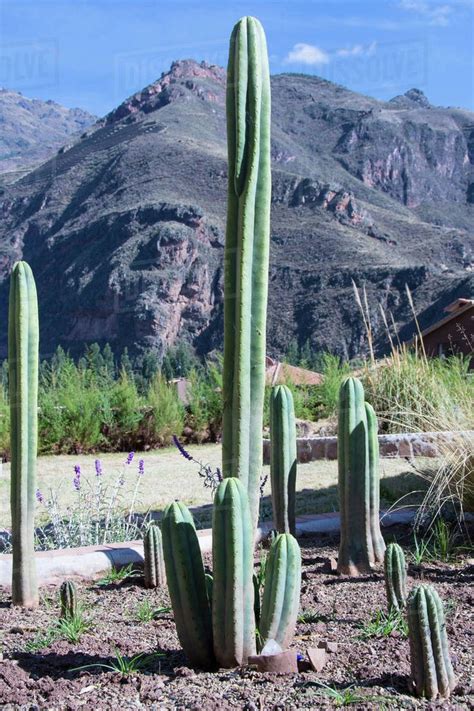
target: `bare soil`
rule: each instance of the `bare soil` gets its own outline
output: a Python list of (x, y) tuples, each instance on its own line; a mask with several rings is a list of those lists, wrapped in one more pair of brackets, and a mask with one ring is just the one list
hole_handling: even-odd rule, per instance
[[(341, 691), (350, 687), (350, 707), (360, 709), (417, 708), (474, 709), (474, 662), (472, 653), (474, 640), (474, 562), (464, 554), (448, 565), (431, 562), (409, 568), (409, 586), (424, 581), (435, 585), (447, 608), (447, 630), (458, 684), (450, 701), (433, 704), (415, 698), (410, 691), (408, 641), (401, 634), (360, 640), (360, 627), (378, 610), (385, 609), (386, 602), (383, 577), (381, 570), (362, 578), (345, 578), (330, 572), (328, 561), (337, 555), (337, 538), (327, 535), (300, 538), (303, 560), (302, 611), (317, 613), (314, 622), (298, 622), (294, 646), (301, 653), (323, 641), (336, 642), (321, 673), (306, 671), (289, 676), (261, 674), (249, 668), (206, 673), (190, 669), (177, 639), (172, 614), (165, 613), (148, 622), (138, 622), (136, 609), (146, 599), (155, 607), (169, 605), (167, 591), (145, 591), (140, 575), (124, 582), (103, 587), (96, 584), (81, 587), (79, 593), (92, 627), (75, 645), (60, 639), (44, 647), (31, 650), (31, 645), (58, 617), (58, 589), (44, 590), (40, 608), (33, 612), (11, 607), (7, 592), (0, 590), (0, 649), (4, 656), (0, 663), (0, 702), (4, 709), (30, 708), (49, 709), (244, 709), (248, 711), (274, 709), (318, 709), (336, 707), (337, 701), (326, 696), (320, 682)], [(141, 653), (163, 655), (152, 657), (145, 669), (128, 677), (100, 667), (78, 670), (82, 665), (114, 663), (116, 650), (129, 657)], [(387, 529), (386, 540), (395, 539), (402, 544), (408, 541), (407, 529)]]

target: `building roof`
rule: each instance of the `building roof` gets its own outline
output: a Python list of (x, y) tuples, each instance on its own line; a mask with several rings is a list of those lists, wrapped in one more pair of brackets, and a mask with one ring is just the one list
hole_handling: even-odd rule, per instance
[[(422, 331), (422, 337), (437, 330), (450, 321), (457, 318), (462, 314), (474, 307), (474, 299), (463, 298), (459, 298), (451, 304), (447, 306), (444, 310), (447, 314), (446, 316)], [(415, 338), (414, 336), (411, 340), (412, 343)]]
[(275, 361), (267, 356), (266, 363), (266, 384), (271, 385), (284, 384), (289, 382), (295, 385), (320, 385), (323, 381), (323, 375), (319, 373), (278, 361)]

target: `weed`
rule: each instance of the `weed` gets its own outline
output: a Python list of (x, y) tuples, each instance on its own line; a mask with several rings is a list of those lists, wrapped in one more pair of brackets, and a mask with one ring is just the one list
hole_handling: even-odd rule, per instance
[(389, 637), (393, 632), (397, 632), (405, 638), (408, 634), (408, 625), (403, 615), (397, 610), (393, 610), (389, 613), (379, 609), (368, 621), (359, 624), (360, 631), (357, 639), (366, 640), (375, 637)]
[(153, 606), (147, 598), (138, 604), (135, 613), (136, 620), (143, 623), (149, 622), (164, 614), (170, 613), (172, 608), (168, 606), (162, 606), (157, 608)]
[(89, 630), (91, 626), (90, 621), (84, 617), (83, 609), (79, 607), (75, 615), (71, 617), (58, 619), (43, 631), (36, 634), (34, 638), (25, 644), (25, 650), (29, 652), (36, 652), (48, 647), (56, 641), (63, 638), (72, 644), (79, 642), (83, 634)]
[(102, 663), (96, 663), (74, 668), (70, 671), (79, 671), (92, 668), (102, 668), (120, 674), (125, 677), (137, 674), (150, 664), (154, 659), (165, 656), (160, 653), (147, 654), (142, 653), (129, 657), (122, 655), (117, 648), (115, 651), (115, 660), (112, 660), (110, 664)]
[(136, 574), (133, 567), (133, 563), (119, 568), (113, 568), (101, 579), (96, 584), (101, 587), (107, 586), (113, 584), (117, 584), (121, 583), (130, 578), (135, 577)]
[(297, 619), (297, 623), (307, 624), (316, 623), (321, 619), (319, 614), (315, 611), (309, 610), (303, 610), (299, 615)]

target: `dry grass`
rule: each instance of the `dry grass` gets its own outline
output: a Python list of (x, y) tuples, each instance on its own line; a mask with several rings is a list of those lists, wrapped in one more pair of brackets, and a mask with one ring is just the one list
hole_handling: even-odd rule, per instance
[[(210, 490), (205, 488), (197, 472), (197, 465), (187, 461), (173, 448), (152, 451), (139, 455), (145, 460), (145, 471), (142, 489), (143, 493), (138, 506), (139, 511), (160, 510), (169, 502), (178, 499), (190, 506), (198, 506), (212, 503)], [(337, 510), (337, 462), (323, 460), (299, 465), (297, 484), (297, 513), (316, 513)], [(76, 494), (72, 483), (75, 464), (81, 464), (83, 485), (95, 477), (94, 456), (59, 455), (38, 458), (38, 487), (46, 497), (51, 488), (58, 492), (62, 510), (74, 502)], [(400, 459), (382, 459), (380, 463), (382, 501), (390, 505), (400, 496), (421, 485), (414, 478), (407, 463)], [(9, 495), (10, 464), (4, 464), (0, 476), (0, 528), (8, 528), (10, 524)], [(192, 445), (187, 448), (195, 458), (216, 467), (221, 465), (221, 445)], [(104, 483), (117, 477), (123, 466), (126, 455), (116, 453), (100, 455), (104, 472)], [(135, 469), (139, 456), (138, 454), (126, 474), (123, 501), (130, 501), (135, 480)], [(270, 497), (270, 484), (268, 480), (264, 492), (265, 497)], [(263, 472), (269, 474), (269, 467), (265, 466)], [(38, 515), (42, 507), (38, 505)]]

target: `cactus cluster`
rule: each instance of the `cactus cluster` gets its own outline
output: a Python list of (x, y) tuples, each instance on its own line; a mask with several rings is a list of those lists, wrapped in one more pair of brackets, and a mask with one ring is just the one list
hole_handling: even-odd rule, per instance
[(259, 633), (262, 643), (271, 638), (286, 648), (293, 637), (299, 603), (301, 572), (301, 557), (298, 544), (291, 534), (280, 534), (275, 540), (270, 551), (262, 603), (260, 612), (258, 585), (255, 586), (253, 572), (253, 536), (247, 492), (238, 478), (226, 478), (219, 486), (215, 495), (213, 514), (213, 577), (205, 574), (197, 536), (191, 515), (184, 505), (175, 503), (166, 508), (163, 519), (163, 545), (169, 590), (179, 639), (191, 663), (202, 668), (211, 669), (216, 666), (231, 667), (244, 664), (256, 650), (256, 623), (259, 617)]
[(339, 496), (340, 500), (341, 532), (338, 566), (338, 571), (343, 574), (354, 575), (370, 572), (372, 564), (383, 561), (385, 546), (380, 529), (379, 516), (379, 492), (377, 424), (375, 414), (371, 406), (365, 402), (363, 387), (359, 379), (350, 377), (341, 384), (339, 400), (338, 445)]
[(38, 310), (36, 288), (31, 268), (24, 262), (17, 262), (14, 267), (11, 276), (9, 301), (8, 350), (10, 414), (11, 422), (11, 505), (13, 561), (12, 578), (12, 601), (14, 605), (33, 608), (39, 604), (34, 549), (34, 518), (36, 502), (37, 417), (39, 342)]
[(296, 433), (293, 398), (290, 389), (284, 385), (273, 386), (270, 396), (270, 427), (271, 449), (270, 467), (273, 513), (273, 521), (278, 532), (295, 534), (295, 497), (297, 466)]
[(239, 477), (248, 493), (252, 524), (255, 533), (259, 509), (259, 488), (263, 457), (261, 440), (265, 377), (266, 321), (270, 232), (271, 177), (270, 134), (270, 79), (265, 35), (261, 24), (254, 17), (244, 17), (234, 27), (230, 41), (227, 81), (226, 109), (227, 117), (228, 173), (227, 219), (224, 264), (224, 339), (222, 465), (224, 477)]
[(395, 543), (390, 543), (386, 549), (384, 557), (384, 572), (386, 592), (389, 612), (393, 610), (402, 610), (406, 607), (407, 589), (407, 577), (405, 556), (401, 547)]
[(144, 580), (146, 588), (158, 588), (164, 585), (166, 581), (165, 567), (163, 553), (161, 531), (157, 525), (153, 524), (148, 527), (144, 537)]
[(434, 587), (427, 585), (418, 585), (410, 594), (407, 604), (410, 649), (411, 669), (412, 677), (417, 695), (433, 700), (439, 697), (444, 698), (449, 697), (455, 685), (455, 679), (450, 657), (442, 602)]

